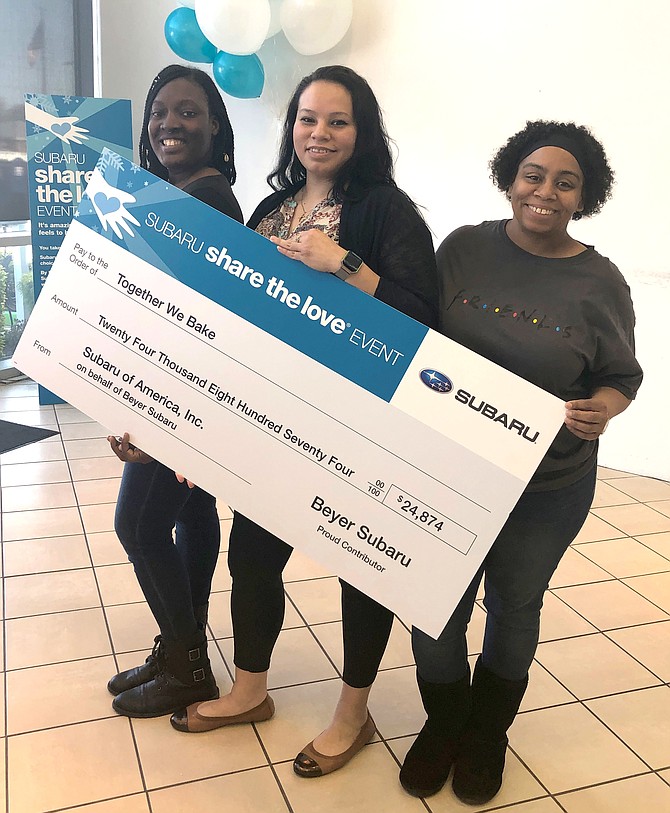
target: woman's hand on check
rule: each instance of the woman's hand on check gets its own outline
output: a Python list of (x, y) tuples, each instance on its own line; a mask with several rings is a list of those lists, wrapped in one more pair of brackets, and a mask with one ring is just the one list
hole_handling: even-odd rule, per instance
[(140, 463), (145, 464), (153, 461), (153, 458), (129, 442), (129, 433), (124, 433), (122, 437), (118, 437), (111, 435), (107, 437), (109, 443), (112, 450), (122, 462)]

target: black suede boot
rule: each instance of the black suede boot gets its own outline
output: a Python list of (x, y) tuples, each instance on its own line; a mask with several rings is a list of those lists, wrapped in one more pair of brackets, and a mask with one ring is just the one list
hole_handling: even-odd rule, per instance
[(400, 781), (404, 789), (412, 796), (423, 797), (431, 796), (439, 791), (447, 780), (456, 756), (460, 736), (470, 712), (470, 674), (468, 668), (468, 674), (461, 680), (447, 684), (437, 684), (425, 682), (417, 673), (417, 680), (424, 707), (427, 714), (427, 720), (407, 754), (400, 772)]
[(145, 718), (166, 715), (194, 703), (218, 698), (219, 694), (207, 654), (207, 642), (203, 631), (199, 631), (197, 638), (187, 642), (170, 642), (162, 641), (162, 658), (157, 675), (152, 680), (122, 692), (113, 701), (112, 706), (118, 713), (131, 717)]
[(155, 678), (160, 670), (160, 665), (162, 654), (162, 637), (159, 635), (154, 638), (154, 645), (152, 651), (146, 659), (144, 663), (139, 666), (121, 672), (110, 679), (107, 685), (108, 691), (113, 695), (117, 696), (122, 692), (136, 687)]
[(464, 733), (461, 749), (456, 761), (452, 787), (456, 796), (465, 804), (478, 805), (486, 803), (497, 794), (501, 786), (508, 740), (506, 733), (514, 720), (528, 685), (528, 676), (520, 680), (509, 680), (501, 678), (483, 666), (479, 658), (474, 671), (472, 686), (472, 711)]

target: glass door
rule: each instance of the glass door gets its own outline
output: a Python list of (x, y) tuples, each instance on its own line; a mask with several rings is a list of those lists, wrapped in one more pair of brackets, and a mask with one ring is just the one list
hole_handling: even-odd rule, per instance
[(28, 220), (10, 223), (3, 223), (3, 230), (0, 234), (0, 307), (2, 315), (2, 330), (0, 334), (0, 360), (7, 360), (11, 358), (26, 321), (34, 304), (34, 297), (32, 275), (32, 251), (30, 243), (30, 229)]
[(3, 28), (3, 45), (0, 51), (0, 74), (4, 78), (0, 87), (0, 373), (9, 366), (9, 360), (34, 303), (30, 240), (24, 107), (24, 94), (70, 94), (93, 95), (93, 0), (24, 0), (20, 3), (10, 0), (0, 0), (0, 16)]

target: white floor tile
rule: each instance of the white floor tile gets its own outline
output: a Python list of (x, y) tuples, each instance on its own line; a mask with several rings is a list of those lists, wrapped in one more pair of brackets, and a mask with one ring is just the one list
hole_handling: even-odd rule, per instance
[[(35, 383), (24, 382), (1, 388), (0, 417), (60, 429), (62, 435), (1, 455), (3, 586), (0, 602), (6, 617), (0, 625), (0, 669), (7, 668), (0, 705), (0, 795), (8, 788), (9, 812), (168, 813), (229, 811), (387, 813), (463, 813), (449, 785), (425, 803), (404, 793), (398, 782), (398, 766), (426, 718), (417, 689), (409, 632), (398, 621), (368, 703), (380, 734), (342, 771), (312, 783), (297, 778), (290, 767), (294, 754), (328, 724), (340, 692), (342, 659), (339, 583), (297, 551), (284, 573), (288, 596), (285, 622), (272, 663), (270, 685), (277, 709), (275, 718), (255, 726), (236, 726), (193, 737), (174, 732), (166, 717), (132, 722), (113, 713), (106, 682), (114, 672), (143, 662), (158, 630), (113, 528), (114, 504), (122, 468), (105, 441), (106, 430), (71, 406), (39, 407)], [(513, 813), (624, 813), (633, 810), (670, 810), (670, 587), (670, 483), (603, 467), (590, 517), (553, 576), (542, 615), (541, 641), (521, 711), (512, 727), (503, 788), (491, 802), (472, 811), (504, 809)], [(210, 658), (221, 693), (229, 691), (233, 646), (226, 554), (231, 509), (221, 503), (222, 553), (210, 605)], [(471, 661), (481, 650), (486, 614), (478, 604), (467, 634)]]

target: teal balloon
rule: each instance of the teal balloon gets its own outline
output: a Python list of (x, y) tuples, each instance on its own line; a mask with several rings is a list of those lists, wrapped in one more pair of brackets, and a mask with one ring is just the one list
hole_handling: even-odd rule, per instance
[(172, 51), (183, 59), (191, 62), (212, 63), (216, 55), (217, 49), (205, 36), (199, 26), (193, 9), (186, 7), (180, 7), (171, 12), (166, 19), (164, 29), (165, 38)]
[(216, 55), (213, 64), (213, 71), (214, 79), (224, 92), (236, 98), (256, 98), (261, 95), (264, 85), (264, 68), (257, 54), (245, 55), (233, 55), (220, 50)]

